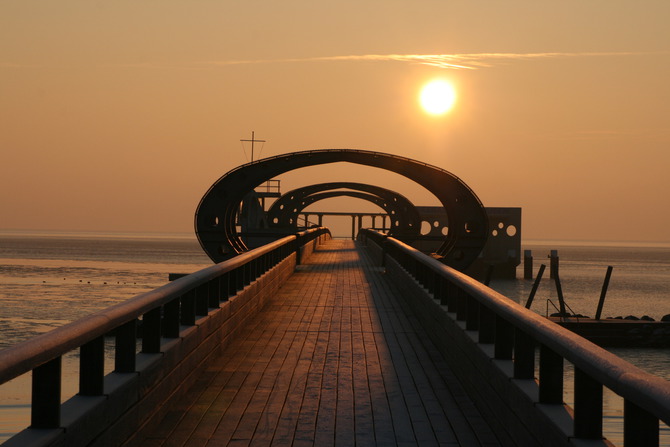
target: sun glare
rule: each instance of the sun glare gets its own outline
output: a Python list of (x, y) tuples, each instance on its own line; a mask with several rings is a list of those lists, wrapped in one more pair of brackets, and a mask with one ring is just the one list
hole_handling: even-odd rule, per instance
[(422, 89), (420, 95), (420, 103), (423, 109), (428, 113), (432, 115), (441, 115), (448, 112), (454, 105), (456, 98), (456, 93), (452, 85), (445, 81), (441, 80), (434, 80), (425, 85)]

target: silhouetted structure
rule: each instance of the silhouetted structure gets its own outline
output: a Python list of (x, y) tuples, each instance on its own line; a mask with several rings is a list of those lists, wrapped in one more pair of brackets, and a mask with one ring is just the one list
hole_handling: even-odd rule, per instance
[[(516, 267), (521, 263), (521, 207), (486, 207), (489, 225), (487, 242), (477, 259), (465, 272), (476, 278), (484, 278), (492, 268), (492, 277), (502, 279), (512, 279), (516, 277)], [(420, 213), (422, 224), (421, 236), (410, 245), (426, 253), (432, 252), (439, 244), (441, 240), (450, 229), (448, 216), (442, 207), (428, 206), (418, 206), (417, 209)]]
[(201, 245), (210, 258), (217, 263), (248, 250), (237, 228), (237, 220), (244, 198), (261, 184), (283, 173), (304, 167), (339, 162), (346, 162), (381, 168), (404, 176), (423, 186), (436, 196), (442, 204), (449, 220), (450, 228), (442, 243), (435, 251), (435, 255), (444, 263), (460, 270), (464, 270), (475, 261), (487, 241), (488, 220), (485, 209), (473, 191), (457, 177), (445, 170), (411, 159), (378, 152), (346, 149), (323, 150), (296, 152), (269, 158), (249, 163), (232, 170), (215, 182), (202, 199), (196, 210), (196, 234)]
[(384, 188), (367, 184), (350, 182), (331, 182), (312, 185), (293, 190), (282, 195), (267, 211), (267, 215), (270, 227), (281, 228), (291, 228), (293, 232), (299, 228), (297, 216), (308, 206), (320, 200), (333, 197), (346, 196), (358, 198), (374, 203), (385, 211), (391, 217), (388, 234), (401, 240), (413, 240), (419, 235), (420, 225), (420, 216), (414, 205), (404, 196), (394, 191)]

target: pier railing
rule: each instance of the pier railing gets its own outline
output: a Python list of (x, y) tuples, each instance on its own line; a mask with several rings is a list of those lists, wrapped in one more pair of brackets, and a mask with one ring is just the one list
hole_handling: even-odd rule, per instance
[[(498, 425), (523, 445), (570, 445), (579, 440), (603, 440), (603, 386), (624, 398), (623, 428), (624, 444), (630, 446), (659, 446), (659, 421), (670, 425), (670, 382), (641, 370), (611, 353), (514, 302), (484, 285), (401, 242), (374, 231), (362, 230), (358, 237), (372, 247), (400, 287), (410, 289), (409, 282), (417, 286), (405, 295), (411, 297), (420, 319), (447, 358), (451, 360), (467, 389), (490, 416), (503, 421)], [(570, 408), (564, 404), (564, 362), (574, 364), (574, 405)]]
[[(239, 255), (231, 259), (183, 277), (158, 288), (29, 340), (0, 351), (0, 384), (32, 371), (31, 426), (6, 442), (12, 445), (48, 445), (53, 442), (69, 445), (83, 445), (98, 437), (101, 430), (108, 429), (125, 412), (137, 405), (138, 396), (172, 374), (164, 365), (156, 366), (161, 357), (165, 357), (171, 339), (186, 339), (185, 332), (197, 325), (209, 326), (207, 335), (199, 335), (197, 341), (189, 341), (189, 346), (180, 348), (179, 354), (186, 356), (194, 352), (194, 346), (218, 330), (215, 324), (241, 325), (245, 315), (232, 322), (230, 317), (244, 305), (240, 303), (213, 322), (201, 322), (220, 309), (248, 286), (290, 258), (293, 266), (299, 262), (300, 257), (308, 255), (317, 241), (330, 234), (327, 228), (316, 228), (292, 235)], [(67, 402), (61, 404), (62, 357), (67, 353), (79, 349), (79, 393)], [(111, 334), (114, 338), (114, 371), (106, 376), (104, 372), (105, 340)], [(70, 429), (68, 440), (59, 439), (66, 430), (62, 428), (76, 418), (85, 435)], [(121, 388), (129, 389), (120, 397), (112, 399), (113, 392)], [(146, 413), (150, 413), (160, 403), (156, 401), (147, 404)], [(170, 364), (183, 369), (189, 368), (173, 358)], [(167, 384), (164, 393), (171, 394), (176, 383)], [(138, 421), (147, 414), (130, 415)], [(201, 363), (202, 358), (192, 360), (191, 364)], [(94, 426), (108, 423), (108, 427)]]

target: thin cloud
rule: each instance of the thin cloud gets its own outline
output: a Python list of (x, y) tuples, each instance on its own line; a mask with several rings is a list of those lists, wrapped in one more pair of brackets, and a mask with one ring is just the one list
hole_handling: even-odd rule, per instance
[(656, 55), (669, 53), (616, 52), (585, 52), (581, 53), (567, 52), (548, 52), (546, 53), (476, 53), (454, 54), (385, 54), (352, 55), (304, 58), (253, 60), (217, 61), (204, 62), (205, 64), (218, 65), (232, 65), (255, 64), (304, 62), (333, 61), (358, 61), (403, 62), (427, 65), (446, 69), (473, 70), (492, 67), (508, 61), (560, 58), (630, 56), (656, 54)]
[[(378, 54), (327, 56), (306, 58), (264, 59), (187, 62), (179, 65), (159, 64), (151, 62), (135, 63), (113, 63), (102, 65), (107, 67), (138, 69), (166, 69), (199, 70), (215, 67), (260, 64), (329, 62), (354, 62), (358, 61), (411, 63), (431, 66), (444, 69), (461, 70), (474, 70), (492, 67), (518, 61), (544, 59), (571, 58), (604, 57), (620, 57), (650, 55), (667, 56), (669, 52), (547, 52), (545, 53), (473, 53), (451, 54)], [(47, 68), (43, 66), (22, 64), (8, 62), (0, 62), (0, 69)]]

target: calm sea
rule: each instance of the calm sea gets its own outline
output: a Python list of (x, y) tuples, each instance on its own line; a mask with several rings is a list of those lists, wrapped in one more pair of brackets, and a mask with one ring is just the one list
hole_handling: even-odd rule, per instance
[[(0, 237), (0, 347), (6, 347), (164, 284), (169, 273), (186, 273), (198, 270), (211, 264), (192, 235), (66, 234), (16, 234), (3, 233)], [(670, 313), (670, 246), (596, 246), (585, 244), (529, 243), (523, 248), (532, 250), (536, 271), (541, 263), (548, 264), (549, 251), (557, 248), (560, 260), (560, 273), (565, 299), (574, 311), (587, 315), (594, 315), (608, 264), (614, 268), (602, 316), (648, 315), (656, 319)], [(30, 376), (26, 375), (0, 387), (0, 443), (29, 424), (29, 403)], [(658, 349), (621, 349), (613, 351), (636, 365), (670, 380), (670, 351)], [(605, 427), (608, 438), (620, 444), (621, 401), (616, 395), (606, 392)], [(532, 286), (532, 281), (518, 280), (492, 281), (492, 287), (518, 302), (525, 303)], [(77, 392), (77, 360), (74, 352), (64, 359), (63, 401)], [(549, 281), (548, 269), (534, 300), (533, 310), (545, 315), (548, 300), (557, 301), (554, 283)], [(663, 445), (670, 445), (670, 433), (665, 426), (662, 432)], [(572, 403), (571, 386), (567, 383), (565, 400)], [(113, 362), (111, 358), (106, 363), (109, 371)], [(523, 274), (521, 265), (517, 273), (521, 278)], [(572, 372), (566, 371), (568, 382)]]

